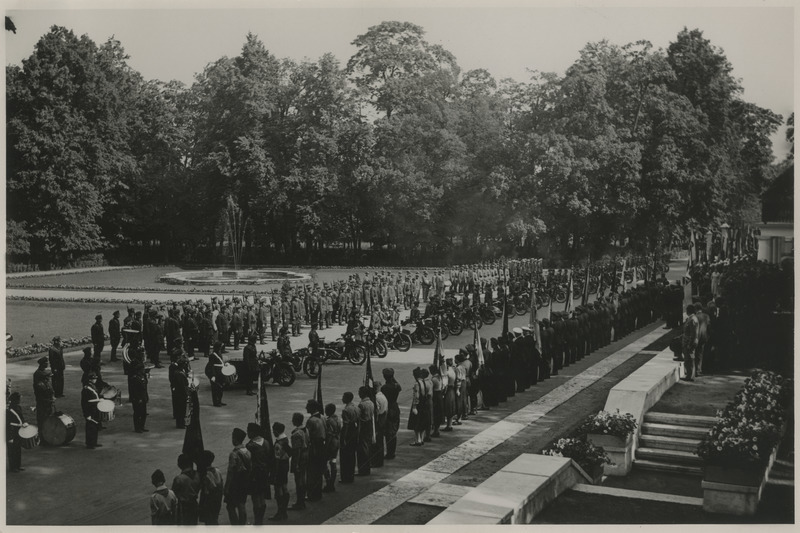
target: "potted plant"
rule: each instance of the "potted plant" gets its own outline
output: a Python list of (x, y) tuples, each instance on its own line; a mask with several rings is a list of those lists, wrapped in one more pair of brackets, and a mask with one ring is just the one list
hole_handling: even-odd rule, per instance
[(633, 450), (633, 436), (637, 426), (637, 422), (632, 414), (628, 413), (621, 414), (618, 409), (615, 413), (601, 411), (594, 415), (588, 417), (578, 431), (587, 435), (587, 439), (595, 445), (604, 449), (612, 462), (605, 465), (604, 470), (605, 475), (623, 476), (628, 474), (632, 468)]
[(545, 455), (570, 458), (581, 467), (584, 471), (592, 480), (594, 484), (599, 484), (602, 478), (603, 472), (603, 466), (611, 462), (608, 456), (602, 447), (597, 447), (590, 442), (583, 438), (561, 438), (549, 448), (541, 452)]
[(785, 404), (791, 396), (789, 384), (777, 374), (759, 371), (746, 381), (744, 387), (726, 407), (718, 413), (718, 420), (699, 445), (697, 453), (704, 461), (704, 476), (702, 486), (704, 490), (704, 509), (710, 512), (744, 515), (755, 513), (769, 471), (774, 461), (777, 449), (785, 427)]

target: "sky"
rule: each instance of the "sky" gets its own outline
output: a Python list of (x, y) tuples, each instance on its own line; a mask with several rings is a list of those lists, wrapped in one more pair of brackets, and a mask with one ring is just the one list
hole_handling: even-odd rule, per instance
[[(6, 1), (6, 14), (14, 20), (18, 33), (5, 32), (5, 64), (18, 64), (32, 53), (34, 45), (52, 25), (65, 26), (79, 35), (86, 34), (99, 44), (113, 35), (130, 55), (129, 64), (147, 79), (178, 80), (191, 85), (195, 75), (221, 56), (238, 56), (248, 31), (257, 35), (277, 58), (316, 59), (330, 51), (345, 65), (356, 49), (350, 43), (370, 27), (386, 20), (410, 21), (424, 28), (428, 42), (441, 45), (453, 53), (463, 71), (484, 67), (497, 79), (527, 80), (529, 69), (564, 74), (586, 43), (604, 40), (621, 45), (643, 39), (664, 50), (684, 27), (703, 30), (705, 38), (724, 51), (744, 89), (743, 98), (782, 115), (785, 120), (794, 108), (794, 25), (796, 14), (791, 0), (753, 2), (742, 0), (708, 3), (640, 3), (633, 7), (611, 2), (504, 1), (488, 3), (477, 0), (458, 2), (381, 2), (280, 0), (248, 4), (235, 0), (228, 9), (218, 9), (219, 3), (177, 0), (154, 2), (143, 0), (135, 4), (114, 3), (123, 9), (97, 10), (97, 2)], [(783, 127), (773, 138), (775, 156), (781, 160), (788, 150)]]

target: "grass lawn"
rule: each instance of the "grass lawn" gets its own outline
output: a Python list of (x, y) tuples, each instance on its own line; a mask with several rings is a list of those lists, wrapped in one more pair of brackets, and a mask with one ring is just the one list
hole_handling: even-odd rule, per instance
[(6, 301), (6, 331), (14, 336), (13, 341), (6, 343), (7, 347), (23, 346), (27, 344), (42, 343), (50, 343), (53, 337), (57, 335), (67, 338), (72, 337), (78, 338), (90, 335), (90, 329), (94, 321), (94, 316), (99, 313), (103, 315), (104, 328), (106, 328), (114, 310), (120, 310), (121, 318), (127, 315), (125, 304), (103, 303), (86, 304), (82, 303), (60, 302)]
[[(132, 287), (163, 290), (165, 292), (180, 292), (217, 293), (228, 290), (261, 292), (279, 287), (282, 281), (261, 285), (230, 285), (206, 287), (187, 285), (173, 285), (160, 282), (159, 278), (165, 274), (182, 270), (177, 266), (162, 266), (128, 270), (67, 274), (14, 279), (7, 279), (7, 288), (18, 288), (48, 286), (87, 287), (101, 287), (111, 289), (115, 287)], [(312, 269), (291, 267), (286, 269), (276, 268), (274, 270), (289, 270), (295, 272), (309, 274), (314, 282), (322, 284), (340, 280), (346, 280), (348, 276), (357, 272), (363, 277), (365, 270), (345, 269)], [(372, 268), (368, 270), (371, 276), (377, 270)], [(412, 274), (419, 272), (421, 275), (422, 270), (415, 270)]]

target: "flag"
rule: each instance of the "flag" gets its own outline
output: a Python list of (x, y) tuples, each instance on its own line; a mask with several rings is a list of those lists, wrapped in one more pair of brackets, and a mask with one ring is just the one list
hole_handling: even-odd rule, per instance
[(568, 312), (571, 310), (573, 295), (573, 284), (572, 269), (570, 269), (568, 276), (568, 289), (565, 307), (564, 312)]
[(323, 366), (321, 358), (318, 363), (318, 367), (317, 386), (315, 393), (314, 398), (318, 403), (323, 413), (324, 411), (324, 406), (322, 394), (322, 368)]
[(535, 337), (536, 347), (541, 355), (541, 348), (540, 327), (538, 317), (538, 307), (537, 303), (536, 294), (533, 290), (531, 301), (531, 314), (529, 323), (529, 327), (534, 331)]
[(189, 391), (189, 407), (192, 411), (189, 413), (190, 421), (186, 428), (183, 446), (182, 453), (190, 457), (195, 464), (200, 464), (204, 448), (200, 419), (200, 403), (199, 401), (197, 387), (191, 387)]
[(473, 342), (477, 353), (479, 368), (484, 366), (485, 362), (484, 358), (484, 354), (482, 348), (480, 336), (478, 327), (476, 322), (474, 325), (474, 338)]
[(436, 334), (437, 334), (435, 347), (434, 350), (434, 355), (433, 366), (440, 367), (444, 362), (441, 333), (441, 328), (438, 328)]
[(507, 297), (504, 289), (503, 294), (503, 309), (502, 336), (505, 340), (508, 336), (509, 330), (509, 319), (507, 309)]
[(614, 269), (612, 279), (612, 283), (611, 292), (613, 293), (617, 293), (619, 284), (617, 283), (618, 271), (618, 261), (616, 257), (614, 259)]
[(623, 259), (619, 282), (617, 286), (622, 286), (624, 291), (627, 287), (626, 278), (626, 275), (627, 259)]
[(273, 442), (273, 438), (271, 428), (268, 402), (266, 386), (266, 382), (263, 378), (263, 371), (259, 368), (257, 401), (256, 422), (261, 428), (263, 437), (271, 443)]
[(633, 272), (633, 276), (631, 286), (635, 287), (637, 283), (638, 279), (637, 278), (638, 271), (637, 273), (637, 267), (634, 265), (632, 268)]
[(587, 305), (589, 298), (589, 292), (590, 270), (590, 266), (591, 258), (589, 257), (586, 268), (585, 275), (585, 281), (582, 293), (582, 305)]
[[(367, 354), (366, 363), (366, 372), (364, 384), (369, 390), (370, 398), (374, 405), (376, 400), (375, 398), (374, 381), (372, 372), (370, 350), (368, 346), (366, 349)], [(376, 444), (375, 418), (376, 414), (376, 409), (373, 410), (372, 425), (372, 443)]]

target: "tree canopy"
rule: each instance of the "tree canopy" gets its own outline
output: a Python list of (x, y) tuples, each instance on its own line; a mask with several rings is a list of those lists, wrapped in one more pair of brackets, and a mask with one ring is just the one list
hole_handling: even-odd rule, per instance
[(242, 236), (245, 259), (266, 262), (276, 253), (296, 261), (324, 261), (324, 250), (338, 247), (359, 255), (364, 243), (394, 251), (403, 261), (433, 257), (445, 262), (468, 250), (472, 258), (532, 252), (567, 257), (600, 256), (616, 241), (640, 250), (661, 250), (682, 241), (688, 228), (757, 221), (759, 197), (774, 175), (770, 137), (784, 119), (743, 99), (741, 87), (726, 56), (697, 30), (682, 30), (664, 51), (645, 41), (619, 45), (604, 41), (587, 43), (564, 75), (532, 71), (528, 80), (495, 80), (486, 68), (462, 72), (452, 52), (426, 41), (423, 28), (409, 22), (386, 21), (352, 40), (357, 50), (344, 67), (332, 54), (304, 61), (276, 57), (255, 34), (246, 35), (239, 56), (213, 59), (190, 87), (174, 81), (146, 80), (129, 66), (122, 44), (112, 38), (100, 45), (63, 27), (51, 27), (20, 66), (7, 66), (8, 256), (14, 261), (61, 263), (83, 254), (125, 248), (158, 250), (159, 261), (226, 261), (225, 215), (233, 204), (249, 222)]

